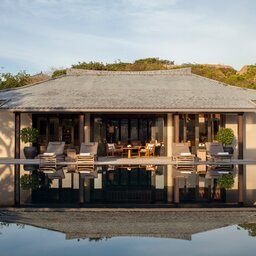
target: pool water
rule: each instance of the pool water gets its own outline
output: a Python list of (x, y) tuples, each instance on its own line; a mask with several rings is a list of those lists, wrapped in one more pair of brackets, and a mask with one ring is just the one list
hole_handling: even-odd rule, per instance
[(39, 256), (44, 255), (60, 255), (64, 256), (79, 255), (103, 255), (107, 256), (120, 255), (124, 256), (132, 255), (136, 256), (141, 255), (153, 256), (158, 255), (215, 255), (239, 255), (248, 256), (255, 255), (256, 249), (256, 237), (250, 236), (248, 231), (238, 225), (234, 225), (205, 232), (192, 235), (191, 240), (174, 239), (166, 238), (142, 237), (113, 237), (77, 239), (67, 240), (65, 234), (27, 225), (11, 224), (2, 222), (0, 228), (0, 240), (1, 256), (14, 255), (24, 256), (35, 255)]

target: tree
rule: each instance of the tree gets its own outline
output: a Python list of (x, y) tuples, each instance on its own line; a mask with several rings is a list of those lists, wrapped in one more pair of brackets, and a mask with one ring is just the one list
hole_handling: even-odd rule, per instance
[(13, 88), (23, 86), (29, 84), (31, 81), (30, 75), (23, 71), (24, 72), (20, 72), (15, 75), (13, 75), (10, 73), (2, 73), (0, 79), (0, 89)]

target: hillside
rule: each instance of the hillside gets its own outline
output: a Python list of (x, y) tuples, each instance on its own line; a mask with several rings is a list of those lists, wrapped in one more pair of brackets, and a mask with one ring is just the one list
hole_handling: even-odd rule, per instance
[[(157, 59), (159, 58), (149, 58), (137, 60), (133, 63), (125, 63), (121, 62), (110, 64), (105, 64), (97, 62), (91, 62), (87, 63), (85, 62), (72, 65), (72, 68), (83, 69), (96, 70), (119, 71), (138, 71), (155, 70), (174, 69), (187, 67), (191, 67), (192, 73), (215, 80), (226, 83), (232, 85), (241, 87), (248, 88), (256, 89), (256, 65), (247, 65), (242, 68), (241, 71), (236, 71), (233, 67), (225, 65), (196, 64), (192, 64), (174, 65), (174, 61), (162, 60)], [(59, 75), (64, 75), (66, 70), (58, 70), (53, 73), (53, 77), (57, 77)]]
[(231, 67), (218, 65), (199, 64), (193, 65), (187, 64), (189, 65), (182, 65), (179, 67), (191, 67), (192, 69), (192, 73), (205, 77), (222, 82), (232, 85), (247, 88), (256, 89), (256, 65), (247, 65), (243, 67), (240, 71), (238, 71)]
[[(174, 65), (174, 61), (164, 60), (157, 58), (146, 58), (137, 60), (132, 63), (125, 63), (120, 61), (113, 63), (108, 64), (104, 64), (100, 62), (80, 62), (71, 66), (72, 68), (77, 69), (97, 70), (116, 71), (138, 71), (159, 70), (174, 69), (187, 67), (191, 67), (192, 73), (222, 82), (232, 85), (241, 87), (248, 88), (256, 89), (256, 65), (247, 65), (243, 67), (240, 71), (235, 70), (233, 67), (225, 65), (199, 64), (190, 64)], [(2, 74), (0, 82), (0, 89), (4, 89), (23, 86), (28, 84), (32, 84), (38, 82), (47, 80), (51, 77), (41, 73), (37, 75), (33, 76), (29, 75), (24, 72), (21, 72), (16, 75), (13, 75), (9, 73)], [(66, 69), (61, 69), (59, 70), (55, 70), (52, 75), (52, 79), (66, 74)]]

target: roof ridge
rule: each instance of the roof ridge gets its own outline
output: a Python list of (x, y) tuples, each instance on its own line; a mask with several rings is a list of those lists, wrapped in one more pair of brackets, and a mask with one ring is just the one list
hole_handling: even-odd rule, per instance
[(91, 75), (138, 75), (190, 75), (191, 73), (191, 68), (189, 67), (187, 68), (174, 69), (160, 70), (140, 71), (113, 71), (99, 70), (95, 70), (75, 69), (73, 68), (67, 69), (67, 76), (72, 76)]

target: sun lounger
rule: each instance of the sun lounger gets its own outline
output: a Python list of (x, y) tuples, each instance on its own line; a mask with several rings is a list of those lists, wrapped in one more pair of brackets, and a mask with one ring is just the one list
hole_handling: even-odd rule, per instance
[(190, 172), (195, 171), (195, 166), (193, 163), (195, 160), (195, 155), (191, 154), (190, 150), (189, 149), (188, 143), (173, 143), (172, 146), (172, 157), (175, 162), (176, 160), (175, 168), (180, 171), (183, 172)]

